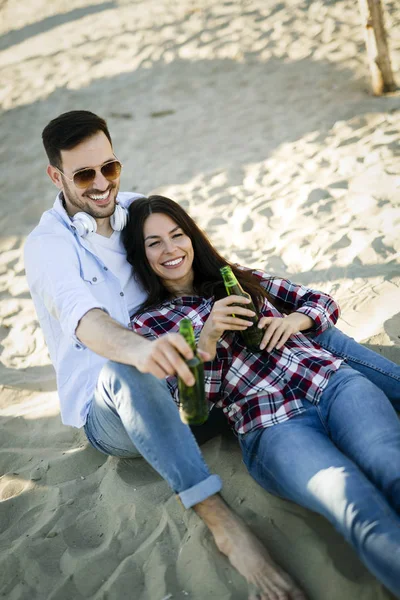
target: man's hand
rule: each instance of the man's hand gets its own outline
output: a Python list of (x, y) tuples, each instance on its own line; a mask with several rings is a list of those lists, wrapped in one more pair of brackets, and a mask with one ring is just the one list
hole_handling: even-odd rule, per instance
[(271, 352), (274, 348), (279, 349), (284, 345), (291, 335), (310, 328), (314, 325), (314, 321), (309, 317), (299, 312), (294, 312), (285, 317), (263, 317), (259, 320), (258, 327), (266, 330), (259, 348), (262, 350), (266, 347), (268, 352)]
[[(182, 378), (185, 383), (189, 386), (194, 385), (195, 380), (185, 361), (193, 358), (193, 352), (183, 337), (177, 333), (169, 333), (155, 340), (148, 340), (142, 337), (139, 341), (135, 340), (135, 347), (131, 355), (133, 359), (132, 364), (140, 371), (144, 373), (151, 373), (157, 378), (161, 379), (169, 375), (176, 375)], [(203, 361), (211, 359), (208, 354), (200, 351), (199, 353)]]

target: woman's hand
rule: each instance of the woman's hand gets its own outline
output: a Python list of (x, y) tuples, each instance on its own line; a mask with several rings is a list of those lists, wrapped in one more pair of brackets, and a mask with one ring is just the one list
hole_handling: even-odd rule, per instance
[(279, 349), (286, 343), (290, 336), (304, 330), (309, 329), (314, 325), (314, 321), (309, 317), (299, 312), (294, 312), (284, 317), (263, 317), (259, 320), (258, 327), (266, 330), (259, 348), (262, 350), (266, 347), (268, 352), (271, 352), (274, 348)]
[[(243, 331), (253, 324), (251, 320), (245, 318), (248, 317), (254, 317), (255, 313), (244, 306), (251, 301), (243, 296), (231, 295), (220, 300), (216, 301), (210, 314), (202, 329), (199, 340), (198, 347), (215, 358), (216, 344), (220, 337), (226, 330), (237, 331)], [(237, 306), (240, 302), (243, 306)], [(233, 312), (236, 316), (231, 316)]]

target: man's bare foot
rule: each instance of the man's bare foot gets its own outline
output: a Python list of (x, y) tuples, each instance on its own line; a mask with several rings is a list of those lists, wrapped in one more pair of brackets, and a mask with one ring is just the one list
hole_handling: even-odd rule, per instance
[(251, 592), (248, 600), (306, 600), (305, 596), (289, 575), (284, 572), (272, 559), (267, 551), (252, 532), (248, 528), (239, 516), (233, 513), (220, 496), (215, 495), (192, 507), (211, 531), (218, 549), (227, 556), (232, 565), (249, 583)]

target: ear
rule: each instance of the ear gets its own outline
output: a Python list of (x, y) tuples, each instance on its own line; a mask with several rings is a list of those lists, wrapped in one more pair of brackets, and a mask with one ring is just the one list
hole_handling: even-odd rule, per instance
[(51, 165), (48, 165), (47, 169), (47, 173), (50, 178), (57, 188), (62, 189), (63, 189), (63, 185), (61, 177), (61, 173), (55, 167)]

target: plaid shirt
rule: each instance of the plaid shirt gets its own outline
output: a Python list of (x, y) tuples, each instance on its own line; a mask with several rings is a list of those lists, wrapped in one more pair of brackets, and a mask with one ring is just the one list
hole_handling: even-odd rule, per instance
[[(314, 404), (318, 403), (331, 375), (339, 368), (342, 360), (319, 346), (316, 342), (303, 333), (292, 335), (282, 348), (252, 354), (244, 345), (238, 332), (226, 331), (218, 341), (215, 359), (205, 364), (205, 382), (207, 398), (210, 404), (222, 408), (232, 427), (240, 434), (279, 423), (303, 412), (302, 399), (306, 399)], [(259, 271), (252, 271), (271, 296), (279, 299), (289, 311), (297, 311), (309, 316), (315, 324), (310, 333), (317, 335), (336, 323), (339, 316), (339, 307), (331, 297), (326, 294)], [(134, 316), (131, 321), (133, 331), (148, 338), (153, 339), (170, 332), (178, 332), (180, 320), (185, 316), (191, 319), (197, 340), (201, 330), (213, 307), (214, 299), (195, 296), (184, 296), (166, 301), (161, 305), (142, 314)], [(262, 316), (284, 317), (266, 298), (260, 311)], [(168, 377), (167, 381), (175, 401), (179, 403), (176, 377)]]

